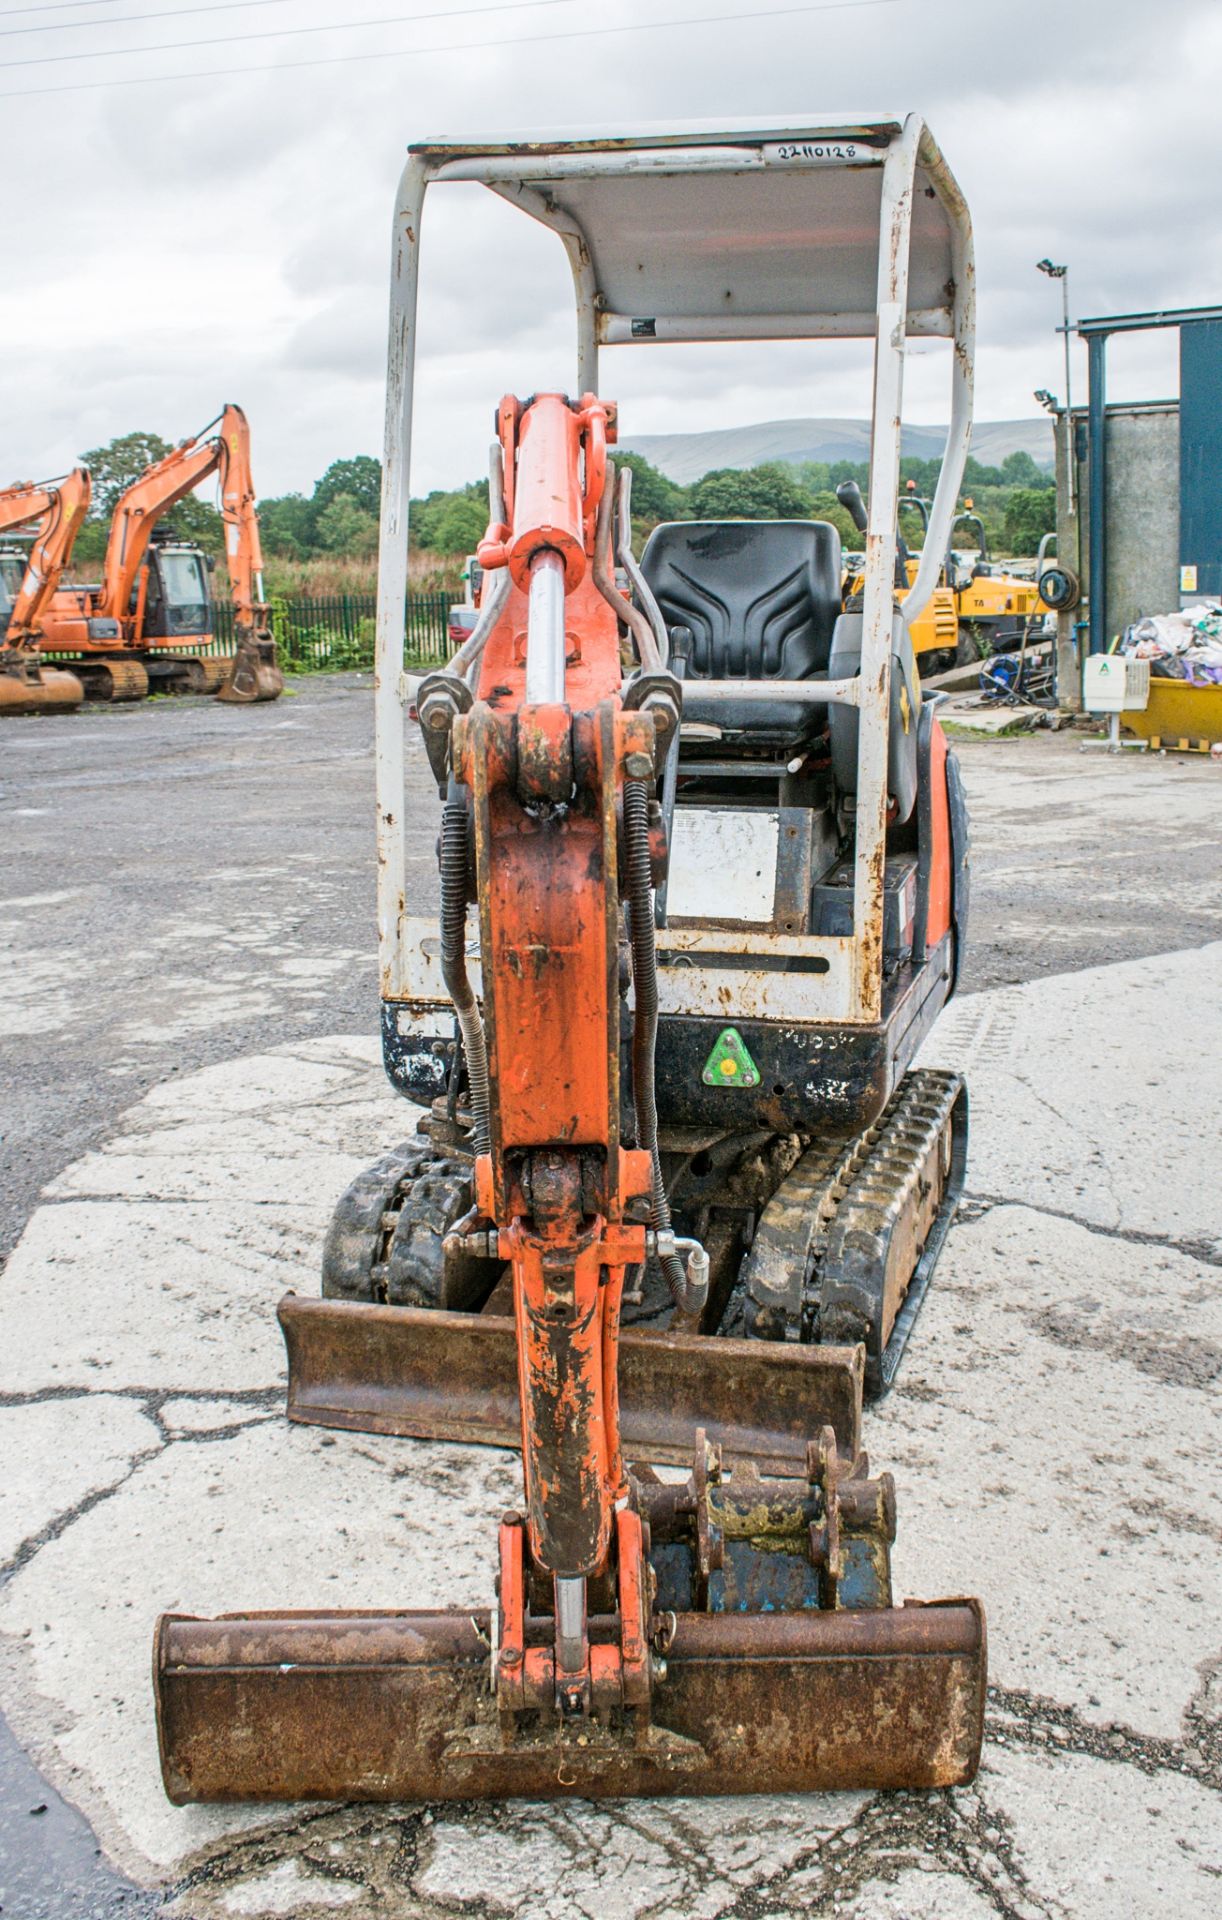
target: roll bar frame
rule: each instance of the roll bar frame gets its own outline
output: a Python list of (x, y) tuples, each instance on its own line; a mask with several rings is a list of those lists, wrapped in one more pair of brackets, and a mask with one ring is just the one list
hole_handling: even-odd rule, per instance
[[(809, 315), (696, 315), (660, 322), (651, 340), (871, 337), (875, 339), (861, 669), (856, 682), (835, 692), (860, 710), (852, 936), (791, 936), (710, 926), (670, 930), (665, 943), (684, 963), (670, 968), (661, 952), (662, 1011), (698, 1012), (723, 1006), (727, 986), (744, 1016), (870, 1024), (881, 1017), (883, 892), (887, 795), (887, 748), (905, 341), (909, 334), (948, 335), (952, 345), (951, 411), (945, 452), (917, 577), (901, 604), (907, 622), (930, 601), (947, 548), (970, 441), (975, 347), (975, 276), (970, 218), (960, 189), (921, 116), (873, 124), (870, 150), (842, 164), (881, 168), (875, 312), (868, 316), (812, 310)], [(393, 225), (375, 671), (379, 947), (382, 999), (402, 1006), (413, 1028), (442, 1032), (450, 1004), (441, 981), (432, 920), (409, 913), (406, 882), (405, 727), (412, 689), (404, 669), (411, 447), (421, 223), (426, 192), (438, 183), (482, 182), (558, 234), (573, 276), (577, 328), (576, 394), (599, 392), (599, 346), (637, 340), (622, 316), (602, 310), (590, 243), (573, 215), (536, 184), (638, 173), (714, 174), (764, 162), (766, 140), (735, 134), (697, 134), (675, 146), (648, 135), (549, 143), (515, 141), (473, 152), (445, 142), (411, 148), (397, 188)], [(919, 167), (940, 204), (949, 232), (951, 273), (945, 309), (908, 310), (914, 194)], [(825, 971), (796, 973), (751, 965), (752, 958), (793, 953), (816, 957)], [(830, 167), (822, 154), (808, 163), (813, 186)], [(715, 970), (699, 966), (702, 954), (722, 962)], [(786, 154), (787, 170), (805, 163)]]

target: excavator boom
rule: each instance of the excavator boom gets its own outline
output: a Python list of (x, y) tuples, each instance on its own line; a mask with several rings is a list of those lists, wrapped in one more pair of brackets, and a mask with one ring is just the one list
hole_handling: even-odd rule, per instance
[(70, 710), (80, 705), (84, 697), (81, 683), (73, 674), (39, 659), (43, 616), (70, 559), (74, 541), (89, 508), (91, 485), (88, 469), (78, 468), (61, 480), (41, 485), (19, 485), (0, 492), (0, 535), (35, 520), (37, 524), (20, 586), (8, 612), (7, 624), (0, 638), (0, 713), (32, 713)]

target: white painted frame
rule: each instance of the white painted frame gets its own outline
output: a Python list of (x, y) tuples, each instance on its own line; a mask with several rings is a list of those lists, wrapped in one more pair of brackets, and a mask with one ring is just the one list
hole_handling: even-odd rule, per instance
[[(887, 140), (863, 163), (882, 167), (876, 312), (740, 317), (699, 315), (661, 321), (652, 340), (633, 339), (629, 316), (601, 311), (589, 244), (576, 223), (531, 183), (634, 172), (706, 173), (766, 164), (762, 149), (710, 134), (661, 145), (654, 134), (549, 144), (543, 155), (520, 141), (456, 157), (445, 145), (412, 150), (400, 179), (394, 213), (377, 616), (375, 697), (379, 947), (382, 997), (402, 1005), (406, 1026), (443, 1032), (450, 1004), (440, 979), (434, 921), (410, 913), (406, 890), (405, 733), (410, 687), (404, 668), (410, 458), (421, 218), (426, 191), (432, 184), (472, 180), (486, 185), (559, 234), (573, 273), (578, 337), (576, 393), (598, 392), (599, 344), (708, 339), (875, 337), (861, 676), (820, 692), (860, 709), (852, 937), (835, 938), (694, 927), (667, 930), (659, 936), (660, 1000), (664, 1013), (720, 1013), (730, 1003), (740, 1015), (804, 1022), (874, 1023), (881, 1015), (887, 734), (905, 340), (909, 334), (950, 336), (953, 348), (950, 426), (918, 575), (902, 604), (905, 619), (914, 619), (929, 601), (949, 539), (971, 435), (976, 293), (971, 228), (964, 198), (922, 118), (816, 129), (831, 139), (865, 131)], [(907, 309), (914, 187), (918, 165), (938, 196), (951, 237), (952, 275), (947, 307), (913, 313)], [(822, 960), (825, 971), (791, 973), (749, 964), (754, 956), (793, 954)], [(700, 968), (701, 954), (742, 957), (742, 967)], [(823, 158), (809, 168), (813, 188), (830, 167)], [(759, 129), (760, 141), (800, 137)]]

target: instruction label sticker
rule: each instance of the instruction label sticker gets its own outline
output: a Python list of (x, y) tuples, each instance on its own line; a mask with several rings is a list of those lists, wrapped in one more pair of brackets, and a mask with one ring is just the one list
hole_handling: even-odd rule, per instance
[(732, 1026), (722, 1030), (707, 1059), (702, 1074), (702, 1080), (705, 1085), (727, 1087), (756, 1087), (760, 1082), (760, 1074), (739, 1032)]

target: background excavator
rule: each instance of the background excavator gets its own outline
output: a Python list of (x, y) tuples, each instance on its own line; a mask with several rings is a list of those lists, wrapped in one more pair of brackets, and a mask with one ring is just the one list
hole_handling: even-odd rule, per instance
[[(1032, 630), (1050, 611), (1040, 596), (1038, 580), (1043, 567), (1037, 562), (1034, 578), (1021, 578), (990, 558), (985, 524), (968, 498), (965, 511), (958, 514), (953, 525), (947, 559), (948, 580), (954, 591), (959, 620), (979, 636), (984, 652), (1002, 652), (1017, 647), (1031, 635)], [(959, 526), (974, 530), (977, 550), (973, 556), (960, 557), (954, 547), (954, 535)]]
[[(241, 408), (229, 403), (215, 421), (146, 470), (115, 503), (100, 584), (63, 588), (51, 599), (44, 618), (44, 647), (66, 662), (83, 683), (87, 697), (118, 700), (144, 698), (152, 681), (163, 688), (216, 693), (221, 700), (246, 703), (275, 698), (284, 688), (263, 598), (262, 559), (251, 466), (249, 425)], [(236, 650), (232, 661), (203, 652), (214, 639), (209, 560), (197, 546), (158, 537), (158, 520), (177, 502), (215, 472), (219, 475), (226, 555), (235, 620)]]
[(0, 552), (0, 715), (74, 710), (84, 698), (82, 682), (70, 672), (41, 660), (42, 617), (70, 560), (74, 541), (88, 510), (91, 494), (90, 474), (79, 467), (62, 479), (41, 484), (21, 483), (0, 491), (0, 539), (35, 522), (31, 545)]
[[(942, 569), (924, 606), (906, 621), (919, 676), (928, 677), (954, 665), (959, 655), (961, 637), (956, 598)], [(897, 517), (895, 583), (897, 602), (902, 604), (917, 579), (922, 552), (912, 553), (905, 539), (901, 522)], [(868, 522), (867, 508), (856, 480), (845, 480), (836, 487), (836, 497), (849, 514), (860, 533), (866, 533)], [(854, 565), (844, 582), (846, 608), (859, 604), (863, 579), (863, 563)], [(921, 510), (924, 528), (928, 531), (928, 504), (908, 493), (900, 496), (896, 510), (916, 505)], [(849, 559), (857, 563), (860, 557), (852, 554)]]
[[(970, 435), (975, 306), (970, 221), (956, 181), (922, 120), (419, 145), (410, 150), (394, 215), (375, 712), (384, 1063), (393, 1084), (424, 1110), (418, 1134), (363, 1174), (340, 1202), (324, 1257), (323, 1297), (284, 1299), (291, 1418), (335, 1427), (518, 1445), (523, 1499), (500, 1523), (492, 1605), (348, 1610), (160, 1618), (153, 1664), (163, 1778), (172, 1800), (764, 1793), (954, 1785), (977, 1769), (986, 1683), (984, 1616), (975, 1600), (895, 1604), (890, 1571), (896, 1492), (861, 1450), (862, 1393), (891, 1383), (963, 1183), (967, 1094), (957, 1075), (912, 1069), (915, 1052), (955, 986), (967, 913), (967, 822), (955, 759), (917, 675), (911, 635), (944, 554)], [(418, 257), (425, 191), (446, 181), (479, 181), (561, 237), (574, 272), (579, 360), (573, 390), (497, 406), (477, 621), (444, 669), (410, 681), (403, 652)], [(837, 529), (822, 521), (673, 523), (633, 553), (629, 472), (614, 468), (617, 409), (600, 388), (600, 347), (675, 340), (837, 337), (875, 337), (868, 541), (860, 606), (843, 609)], [(909, 333), (951, 340), (951, 422), (924, 562), (896, 605), (896, 521), (905, 338)], [(439, 798), (440, 916), (409, 910), (405, 732), (413, 715)]]

